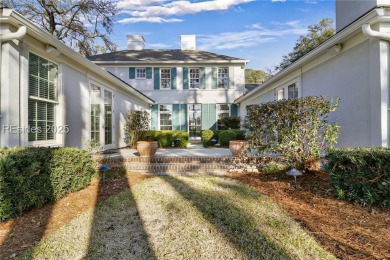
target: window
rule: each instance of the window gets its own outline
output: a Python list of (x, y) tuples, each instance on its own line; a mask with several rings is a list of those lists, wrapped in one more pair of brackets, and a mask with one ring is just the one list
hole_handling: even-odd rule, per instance
[(161, 88), (163, 89), (167, 89), (171, 88), (171, 69), (167, 68), (169, 69), (161, 69)]
[(189, 104), (188, 107), (188, 113), (189, 133), (189, 137), (192, 139), (200, 139), (201, 135), (202, 123), (201, 117), (202, 113), (201, 104)]
[(40, 141), (55, 140), (55, 134), (54, 130), (55, 126), (55, 110), (57, 102), (58, 67), (57, 65), (47, 60), (32, 53), (29, 53), (29, 88), (28, 111), (29, 130), (28, 141)]
[(288, 99), (291, 99), (298, 98), (298, 88), (296, 84), (294, 83), (288, 86)]
[(217, 130), (227, 130), (227, 128), (222, 124), (221, 119), (225, 117), (229, 117), (230, 115), (230, 108), (229, 104), (217, 104), (217, 110), (216, 108), (217, 118)]
[(189, 69), (189, 83), (190, 88), (199, 88), (200, 81), (200, 77), (199, 68), (193, 68)]
[(159, 105), (160, 126), (160, 130), (172, 130), (172, 105)]
[(136, 79), (146, 79), (146, 68), (136, 68)]
[(101, 111), (100, 107), (101, 93), (101, 88), (93, 84), (91, 84), (91, 141), (96, 142), (94, 143), (100, 144), (100, 123)]
[(228, 68), (218, 68), (217, 83), (217, 87), (220, 88), (228, 88), (229, 81), (229, 77)]
[(108, 91), (109, 90), (104, 90), (104, 117), (105, 123), (104, 121), (105, 129), (105, 144), (112, 144), (112, 129), (113, 131), (112, 122), (112, 101), (113, 97), (112, 96), (112, 92)]
[(275, 92), (275, 98), (276, 100), (280, 100), (284, 99), (284, 88), (283, 88), (281, 89), (280, 89), (276, 91)]

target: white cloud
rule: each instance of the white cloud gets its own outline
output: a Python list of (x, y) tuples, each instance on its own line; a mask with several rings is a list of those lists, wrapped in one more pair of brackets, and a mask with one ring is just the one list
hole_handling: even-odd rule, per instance
[(286, 0), (272, 0), (272, 2), (286, 2)]
[(118, 23), (124, 23), (122, 24), (133, 23), (143, 22), (154, 23), (168, 23), (181, 22), (184, 20), (174, 18), (164, 19), (166, 18), (156, 17), (134, 17), (130, 18), (125, 18), (118, 21)]
[(161, 21), (157, 18), (186, 15), (209, 11), (225, 11), (232, 7), (240, 8), (238, 5), (254, 1), (255, 0), (216, 0), (200, 1), (194, 2), (187, 0), (119, 0), (118, 6), (123, 14), (129, 14), (131, 17), (129, 21), (133, 22), (144, 22), (145, 20), (140, 19), (138, 20), (133, 18), (153, 18), (147, 21), (152, 22), (154, 18), (159, 23)]
[(299, 21), (291, 21), (283, 23), (277, 23), (279, 28), (271, 29), (267, 29), (263, 27), (259, 24), (253, 24), (246, 27), (250, 30), (239, 32), (229, 32), (223, 33), (216, 35), (199, 35), (199, 49), (207, 50), (211, 49), (215, 50), (222, 49), (227, 49), (244, 48), (256, 46), (260, 45), (260, 44), (274, 41), (279, 38), (290, 35), (301, 35), (306, 33), (307, 31), (306, 27), (303, 27)]

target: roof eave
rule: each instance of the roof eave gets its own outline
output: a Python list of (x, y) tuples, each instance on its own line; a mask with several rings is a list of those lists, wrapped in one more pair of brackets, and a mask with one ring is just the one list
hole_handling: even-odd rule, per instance
[(122, 65), (131, 64), (199, 64), (199, 63), (203, 64), (228, 63), (247, 64), (250, 60), (217, 60), (197, 61), (174, 61), (176, 60), (168, 61), (94, 61), (92, 60), (90, 61), (96, 64), (124, 64)]
[(234, 103), (239, 103), (247, 99), (256, 94), (265, 90), (269, 87), (274, 83), (281, 79), (290, 73), (298, 69), (312, 60), (316, 58), (324, 53), (330, 48), (337, 44), (343, 42), (346, 38), (354, 35), (360, 32), (362, 24), (363, 24), (371, 20), (376, 21), (373, 19), (384, 14), (383, 10), (376, 8), (364, 16), (357, 20), (349, 26), (340, 31), (331, 38), (304, 56), (288, 67), (284, 69), (255, 89), (240, 97), (235, 100)]

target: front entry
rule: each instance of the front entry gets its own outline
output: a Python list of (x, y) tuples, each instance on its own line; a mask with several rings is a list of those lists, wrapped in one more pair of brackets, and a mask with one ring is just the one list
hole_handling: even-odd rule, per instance
[(201, 138), (201, 127), (202, 129), (201, 120), (201, 104), (189, 104), (188, 107), (188, 120), (189, 132), (189, 136), (190, 140), (200, 140)]

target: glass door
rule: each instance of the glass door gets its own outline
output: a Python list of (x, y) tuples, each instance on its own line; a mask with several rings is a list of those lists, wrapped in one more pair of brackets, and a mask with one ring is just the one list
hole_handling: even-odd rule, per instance
[(189, 134), (189, 138), (193, 140), (199, 140), (201, 137), (200, 133), (201, 131), (201, 104), (189, 104), (188, 107), (188, 116)]
[(113, 102), (113, 95), (111, 91), (102, 88), (96, 85), (91, 84), (91, 132), (91, 145), (103, 147), (101, 148), (105, 149), (109, 149), (113, 142), (113, 110), (112, 106)]

